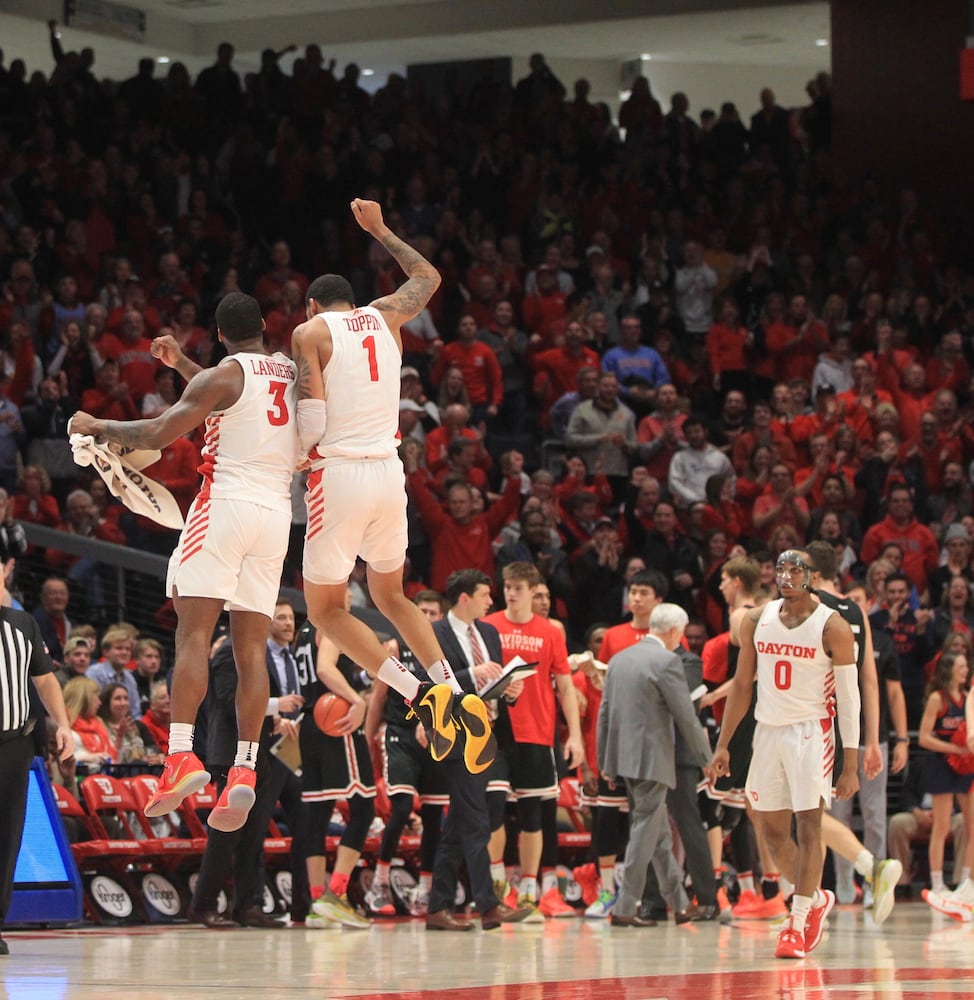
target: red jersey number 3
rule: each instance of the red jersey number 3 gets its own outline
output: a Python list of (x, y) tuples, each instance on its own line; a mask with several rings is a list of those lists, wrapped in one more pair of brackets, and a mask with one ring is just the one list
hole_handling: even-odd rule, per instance
[(282, 426), (287, 424), (289, 417), (285, 396), (288, 384), (284, 382), (270, 381), (268, 387), (268, 391), (272, 398), (273, 409), (266, 411), (269, 423), (273, 426)]

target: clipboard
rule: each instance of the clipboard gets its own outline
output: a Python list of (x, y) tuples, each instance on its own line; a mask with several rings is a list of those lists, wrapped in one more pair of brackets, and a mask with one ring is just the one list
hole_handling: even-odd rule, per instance
[(525, 662), (520, 656), (515, 656), (503, 669), (501, 676), (494, 681), (479, 694), (483, 700), (499, 698), (506, 690), (509, 685), (515, 681), (531, 676), (536, 673), (539, 662)]
[[(299, 739), (289, 739), (282, 734), (270, 747), (269, 751), (299, 778), (302, 774), (302, 764)], [(294, 720), (299, 729), (304, 717), (303, 713)]]

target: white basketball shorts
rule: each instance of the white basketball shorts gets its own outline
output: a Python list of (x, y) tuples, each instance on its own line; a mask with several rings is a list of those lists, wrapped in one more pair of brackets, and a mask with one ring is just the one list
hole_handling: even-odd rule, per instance
[(272, 617), (280, 587), (283, 562), (287, 551), (291, 522), (290, 513), (265, 507), (246, 500), (198, 497), (192, 506), (178, 543), (170, 559), (167, 576), (167, 596), (218, 598), (225, 601), (229, 610), (253, 611)]
[(754, 752), (745, 787), (747, 798), (756, 811), (790, 810), (794, 812), (815, 810), (822, 801), (827, 809), (831, 803), (835, 741), (831, 719), (807, 721), (783, 726), (774, 726), (757, 722), (753, 745)]
[(407, 527), (405, 481), (402, 464), (397, 455), (387, 459), (373, 460), (351, 460), (328, 465), (309, 474), (306, 501), (308, 519), (304, 551), (303, 578), (312, 584), (337, 585), (347, 581), (359, 556), (374, 570), (381, 573), (395, 572), (404, 565), (408, 540)]

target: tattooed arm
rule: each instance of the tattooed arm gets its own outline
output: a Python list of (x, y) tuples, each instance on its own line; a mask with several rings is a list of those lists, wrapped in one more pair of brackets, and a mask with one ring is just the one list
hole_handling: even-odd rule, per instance
[(306, 456), (324, 436), (326, 417), (324, 394), (323, 368), (330, 359), (332, 347), (330, 330), (325, 322), (310, 320), (294, 329), (291, 343), (292, 355), (297, 371), (297, 391), (298, 399), (296, 417), (301, 456)]
[(360, 226), (382, 244), (407, 274), (408, 280), (394, 293), (373, 301), (372, 306), (387, 314), (387, 323), (398, 336), (399, 325), (421, 313), (442, 281), (437, 269), (417, 251), (396, 236), (384, 222), (380, 206), (375, 202), (356, 199), (351, 202), (353, 215)]
[(156, 418), (146, 420), (120, 421), (98, 419), (80, 410), (73, 416), (69, 426), (70, 432), (89, 435), (137, 449), (161, 449), (199, 425), (211, 411), (225, 409), (237, 401), (243, 388), (243, 373), (239, 364), (233, 363), (202, 371), (191, 380), (179, 401)]

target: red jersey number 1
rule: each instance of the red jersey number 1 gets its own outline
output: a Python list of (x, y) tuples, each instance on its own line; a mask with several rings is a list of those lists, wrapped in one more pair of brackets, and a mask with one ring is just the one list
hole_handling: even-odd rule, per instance
[(377, 360), (375, 338), (371, 334), (362, 341), (362, 348), (367, 351), (369, 364), (370, 376), (370, 381), (374, 382), (378, 382), (379, 378)]
[(282, 426), (287, 424), (289, 417), (285, 396), (288, 384), (284, 382), (270, 381), (268, 385), (268, 390), (272, 398), (273, 409), (266, 411), (269, 423), (273, 426)]

